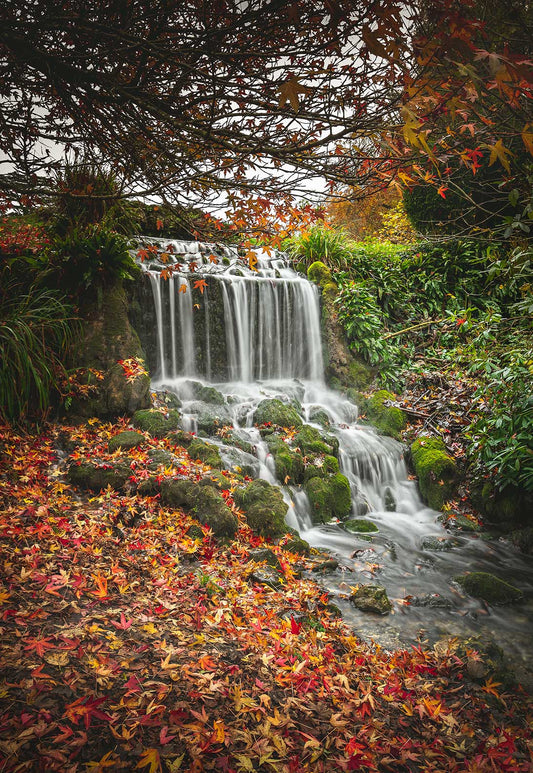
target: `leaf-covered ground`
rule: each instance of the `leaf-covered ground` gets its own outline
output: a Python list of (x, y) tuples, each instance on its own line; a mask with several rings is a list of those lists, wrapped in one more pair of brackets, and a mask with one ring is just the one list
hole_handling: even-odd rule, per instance
[[(127, 426), (94, 423), (79, 427), (49, 426), (38, 435), (18, 435), (7, 427), (1, 430), (0, 511), (0, 771), (168, 771), (368, 771), (473, 773), (532, 770), (531, 701), (522, 691), (507, 692), (491, 678), (476, 684), (468, 678), (467, 661), (476, 661), (475, 651), (461, 659), (453, 650), (388, 652), (363, 644), (332, 612), (322, 588), (297, 576), (303, 559), (273, 544), (284, 580), (279, 590), (258, 583), (253, 576), (258, 567), (253, 550), (266, 543), (251, 532), (238, 510), (241, 525), (236, 539), (227, 545), (215, 543), (206, 529), (199, 533), (190, 515), (161, 507), (157, 497), (141, 497), (133, 492), (155, 447), (169, 448), (169, 441), (146, 438), (146, 444), (126, 453), (132, 471), (131, 490), (121, 493), (108, 489), (94, 496), (71, 489), (63, 472), (71, 459), (96, 459), (103, 465), (112, 460), (106, 449), (109, 438)], [(180, 464), (158, 473), (195, 479), (210, 473), (206, 467), (191, 461), (185, 450), (173, 447)]]

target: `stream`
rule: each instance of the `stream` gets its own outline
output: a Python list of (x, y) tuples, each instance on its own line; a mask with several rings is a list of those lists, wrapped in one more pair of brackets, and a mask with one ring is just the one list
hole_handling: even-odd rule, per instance
[[(416, 481), (409, 478), (402, 444), (359, 422), (357, 406), (325, 385), (320, 327), (320, 302), (317, 288), (292, 270), (282, 257), (258, 253), (258, 271), (244, 268), (232, 248), (173, 242), (151, 239), (180, 269), (169, 281), (161, 278), (161, 264), (143, 264), (151, 292), (145, 294), (143, 304), (152, 304), (145, 317), (154, 321), (144, 333), (136, 325), (148, 354), (154, 389), (171, 391), (181, 399), (183, 429), (206, 437), (201, 418), (216, 413), (222, 426), (231, 426), (252, 453), (225, 444), (221, 434), (207, 433), (209, 442), (218, 445), (225, 465), (279, 486), (289, 507), (286, 520), (312, 547), (329, 552), (338, 562), (337, 569), (313, 578), (322, 584), (358, 636), (390, 650), (422, 642), (428, 645), (449, 636), (466, 637), (481, 634), (495, 640), (517, 671), (533, 672), (533, 568), (530, 561), (506, 541), (446, 528), (438, 518), (442, 515), (423, 505)], [(341, 522), (313, 525), (306, 493), (298, 486), (282, 486), (275, 476), (273, 459), (253, 422), (253, 413), (261, 400), (275, 398), (297, 407), (304, 422), (338, 438), (340, 470), (350, 481), (353, 517), (370, 519), (379, 531), (365, 535), (350, 533)], [(487, 571), (523, 590), (524, 602), (508, 606), (490, 606), (463, 594), (452, 578), (467, 571)], [(384, 616), (359, 611), (349, 600), (352, 586), (365, 583), (383, 585), (394, 609)], [(194, 383), (214, 387), (224, 399), (216, 406), (194, 398)], [(207, 282), (200, 295), (193, 285), (200, 277)], [(194, 259), (194, 270), (187, 268)]]

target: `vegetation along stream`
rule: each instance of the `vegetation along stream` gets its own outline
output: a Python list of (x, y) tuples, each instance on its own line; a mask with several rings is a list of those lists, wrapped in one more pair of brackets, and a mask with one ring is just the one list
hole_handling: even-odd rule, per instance
[[(505, 541), (487, 538), (477, 533), (446, 528), (442, 514), (423, 504), (415, 478), (408, 473), (402, 444), (358, 420), (358, 405), (325, 385), (318, 288), (288, 266), (283, 256), (259, 253), (255, 271), (244, 266), (232, 248), (197, 243), (152, 241), (143, 266), (145, 283), (141, 301), (143, 324), (139, 331), (147, 352), (155, 390), (167, 390), (179, 398), (183, 428), (218, 446), (225, 468), (232, 468), (253, 479), (263, 479), (280, 487), (289, 508), (285, 520), (314, 548), (327, 551), (332, 557), (315, 574), (359, 635), (388, 648), (447, 637), (485, 634), (497, 642), (516, 664), (531, 665), (533, 568), (517, 551)], [(467, 572), (490, 573), (518, 588), (523, 597), (518, 605), (491, 605), (466, 593), (454, 578)], [(355, 604), (354, 587), (371, 585), (372, 599)]]

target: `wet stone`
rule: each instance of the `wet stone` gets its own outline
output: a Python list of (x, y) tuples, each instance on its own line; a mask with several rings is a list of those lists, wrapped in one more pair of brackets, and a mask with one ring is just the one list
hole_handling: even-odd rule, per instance
[(429, 536), (422, 539), (421, 546), (421, 550), (438, 551), (448, 551), (459, 545), (459, 540), (442, 537)]
[(389, 613), (392, 609), (392, 605), (388, 597), (384, 587), (376, 585), (363, 585), (351, 594), (350, 599), (351, 603), (357, 608), (362, 611), (375, 613), (384, 615)]
[(445, 597), (439, 595), (439, 594), (434, 593), (432, 594), (427, 594), (423, 596), (414, 596), (406, 597), (410, 605), (416, 607), (424, 607), (435, 608), (452, 609), (453, 605), (451, 601)]
[(325, 559), (319, 560), (311, 568), (311, 572), (319, 572), (323, 573), (335, 571), (338, 568), (339, 564), (338, 560), (334, 558), (329, 558)]
[(278, 559), (274, 552), (268, 548), (257, 548), (249, 551), (248, 556), (249, 560), (257, 563), (261, 563), (265, 562), (269, 566), (276, 568), (280, 568), (280, 564)]
[(254, 570), (250, 576), (250, 580), (253, 582), (270, 587), (276, 590), (281, 589), (283, 582), (282, 576), (274, 567), (265, 566)]

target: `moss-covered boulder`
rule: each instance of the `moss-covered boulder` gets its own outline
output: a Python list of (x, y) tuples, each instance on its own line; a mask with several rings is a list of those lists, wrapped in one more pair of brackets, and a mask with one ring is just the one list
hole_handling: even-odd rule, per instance
[(108, 450), (111, 454), (120, 449), (124, 450), (128, 450), (139, 446), (146, 442), (146, 441), (143, 435), (134, 431), (125, 431), (119, 433), (111, 438), (108, 443)]
[(367, 415), (370, 421), (380, 430), (385, 434), (398, 439), (401, 431), (407, 425), (406, 415), (398, 408), (394, 406), (389, 406), (384, 403), (396, 400), (396, 396), (392, 393), (386, 390), (379, 390), (367, 401), (366, 406)]
[(330, 268), (324, 263), (320, 261), (314, 261), (309, 267), (307, 271), (307, 276), (310, 282), (312, 282), (324, 287), (329, 284), (332, 284), (332, 277)]
[(418, 478), (420, 491), (424, 499), (430, 507), (436, 510), (442, 509), (444, 503), (453, 497), (455, 493), (458, 479), (458, 473), (455, 461), (447, 452), (444, 444), (441, 438), (421, 436), (411, 445), (411, 454), (414, 470)]
[(167, 450), (160, 448), (150, 448), (148, 452), (147, 463), (147, 468), (153, 472), (162, 466), (167, 467), (171, 467), (175, 462), (174, 456)]
[(351, 493), (349, 481), (341, 472), (325, 477), (313, 477), (306, 482), (304, 487), (310, 503), (313, 521), (317, 523), (327, 523), (333, 518), (344, 519), (351, 513)]
[(195, 381), (184, 381), (184, 386), (188, 391), (192, 398), (192, 399), (217, 405), (225, 405), (225, 400), (223, 394), (218, 390), (211, 386), (207, 386)]
[(305, 456), (311, 456), (332, 454), (334, 450), (333, 443), (328, 443), (326, 437), (321, 434), (317, 429), (309, 425), (304, 425), (296, 434), (293, 439), (292, 444), (300, 449)]
[(496, 489), (493, 482), (489, 480), (473, 486), (471, 492), (471, 498), (474, 505), (483, 517), (484, 521), (494, 524), (505, 531), (509, 531), (521, 526), (527, 526), (533, 522), (533, 491), (526, 491), (513, 485), (506, 486), (502, 491)]
[(100, 465), (88, 462), (76, 463), (70, 465), (68, 471), (68, 479), (70, 483), (80, 488), (92, 491), (97, 492), (110, 486), (114, 490), (122, 490), (125, 486), (132, 473), (128, 465), (122, 464), (114, 464), (104, 463)]
[(357, 518), (355, 519), (351, 519), (347, 521), (343, 524), (345, 528), (349, 531), (353, 533), (359, 533), (364, 534), (377, 533), (379, 530), (377, 526), (371, 521), (367, 519), (361, 518)]
[(171, 507), (185, 509), (200, 523), (209, 527), (216, 538), (231, 538), (236, 534), (238, 527), (238, 521), (226, 504), (224, 498), (213, 486), (201, 486), (189, 480), (169, 480), (161, 481), (161, 499), (162, 503)]
[(180, 413), (176, 410), (172, 408), (167, 414), (155, 409), (135, 411), (132, 418), (132, 422), (134, 426), (143, 431), (147, 432), (154, 437), (162, 437), (173, 431), (177, 430), (179, 426)]
[(487, 603), (497, 605), (508, 604), (519, 601), (523, 599), (523, 593), (515, 587), (491, 574), (483, 572), (472, 572), (467, 574), (455, 576), (454, 580), (466, 594), (478, 598), (485, 600)]
[(218, 448), (210, 443), (207, 443), (196, 437), (188, 446), (187, 451), (191, 459), (195, 460), (199, 460), (205, 464), (215, 468), (222, 468), (223, 465)]
[(311, 549), (309, 543), (301, 538), (297, 533), (293, 533), (283, 544), (282, 547), (286, 550), (290, 552), (296, 553), (300, 555), (309, 556)]
[(361, 611), (377, 613), (383, 615), (389, 613), (392, 609), (392, 605), (388, 597), (384, 587), (376, 585), (361, 585), (351, 594), (350, 599), (351, 603)]
[(195, 436), (183, 430), (178, 429), (166, 435), (167, 439), (174, 445), (181, 448), (187, 448), (190, 444), (195, 438)]
[(237, 448), (248, 454), (253, 454), (254, 450), (253, 445), (240, 435), (238, 430), (230, 429), (224, 433), (221, 439), (224, 444)]
[(323, 409), (318, 406), (312, 406), (309, 411), (309, 421), (319, 424), (324, 428), (329, 428), (331, 423), (330, 418), (327, 412)]
[(188, 406), (188, 412), (195, 415), (198, 433), (207, 436), (214, 436), (221, 428), (230, 426), (232, 422), (230, 412), (225, 405), (207, 404), (203, 402), (194, 402)]
[(295, 407), (280, 400), (275, 399), (266, 399), (260, 402), (254, 413), (253, 420), (256, 425), (270, 424), (288, 428), (291, 427), (302, 427), (303, 421)]
[(247, 522), (254, 532), (266, 537), (278, 537), (284, 535), (287, 529), (285, 522), (285, 518), (288, 508), (279, 489), (273, 486), (266, 481), (259, 479), (252, 482), (244, 488), (237, 488), (233, 495), (235, 503), (242, 509), (246, 517)]
[(304, 471), (304, 480), (308, 480), (313, 477), (325, 477), (339, 472), (339, 463), (336, 457), (329, 455), (316, 457), (306, 463)]
[(510, 541), (522, 552), (528, 555), (533, 555), (533, 527), (528, 527), (528, 528), (517, 530), (510, 534)]

